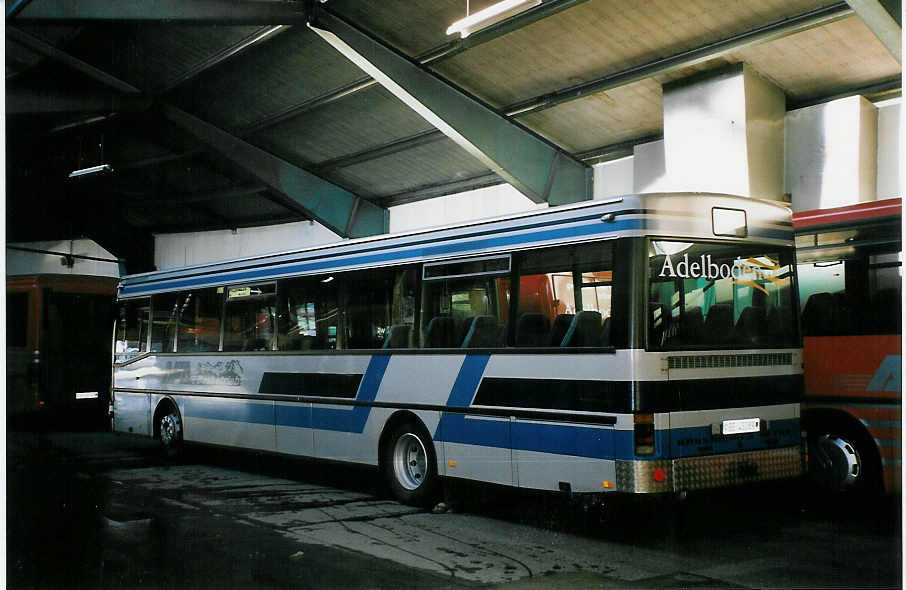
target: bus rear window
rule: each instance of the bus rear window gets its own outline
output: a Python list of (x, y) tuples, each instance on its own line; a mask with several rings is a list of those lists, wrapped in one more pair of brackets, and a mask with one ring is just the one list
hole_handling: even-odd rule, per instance
[(793, 308), (794, 271), (792, 249), (762, 248), (748, 244), (727, 244), (666, 241), (651, 241), (649, 248), (649, 279), (647, 321), (648, 349), (681, 349), (797, 346)]

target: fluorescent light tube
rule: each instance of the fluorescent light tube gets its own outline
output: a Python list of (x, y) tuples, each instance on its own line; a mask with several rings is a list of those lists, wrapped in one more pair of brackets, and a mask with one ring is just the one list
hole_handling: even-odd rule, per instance
[(501, 21), (509, 17), (541, 4), (542, 0), (504, 0), (488, 7), (451, 24), (446, 31), (447, 35), (459, 33), (462, 39), (476, 31)]
[(112, 167), (107, 164), (103, 164), (96, 166), (75, 170), (69, 174), (69, 178), (73, 178), (81, 176), (100, 173), (105, 172), (112, 172)]

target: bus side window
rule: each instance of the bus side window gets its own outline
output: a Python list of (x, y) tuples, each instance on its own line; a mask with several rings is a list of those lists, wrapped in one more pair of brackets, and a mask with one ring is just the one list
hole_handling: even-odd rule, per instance
[(416, 293), (417, 287), (416, 280), (417, 266), (403, 269), (397, 269), (394, 274), (394, 281), (392, 291), (390, 326), (385, 335), (381, 347), (386, 349), (409, 348), (417, 346), (417, 332), (412, 329), (415, 321), (416, 307)]
[(353, 349), (366, 349), (381, 348), (388, 334), (391, 324), (391, 307), (395, 278), (393, 270), (383, 269), (353, 272), (345, 276), (346, 293), (345, 322), (346, 348)]
[(869, 322), (875, 334), (901, 334), (902, 324), (902, 304), (901, 293), (902, 287), (900, 253), (886, 253), (869, 256), (868, 277), (868, 285), (870, 296), (870, 315)]
[(218, 351), (220, 342), (220, 332), (222, 304), (222, 289), (203, 289), (182, 294), (179, 312), (179, 324), (177, 340), (177, 352), (195, 352)]
[(152, 318), (150, 352), (173, 352), (174, 348), (179, 306), (179, 293), (165, 293), (152, 296)]
[(529, 252), (524, 255), (520, 264), (518, 307), (516, 315), (515, 342), (516, 347), (552, 346), (557, 347), (590, 347), (610, 345), (610, 329), (613, 245), (597, 243), (593, 245), (559, 247)]
[(332, 275), (283, 280), (278, 283), (277, 314), (278, 331), (277, 346), (278, 350), (329, 350), (336, 349), (340, 314), (338, 306), (338, 283)]
[(147, 340), (150, 316), (150, 299), (144, 299), (124, 301), (120, 304), (117, 325), (117, 329), (114, 349), (116, 361), (121, 362), (127, 360), (133, 356), (147, 351)]
[(274, 343), (276, 303), (275, 284), (270, 284), (231, 286), (226, 289), (226, 302), (224, 308), (223, 351), (265, 351), (273, 349)]
[(870, 254), (856, 252), (856, 256), (845, 260), (827, 261), (799, 264), (801, 317), (804, 336), (840, 336), (874, 334), (901, 334), (901, 265), (898, 252)]
[[(504, 346), (506, 312), (501, 310), (499, 290), (508, 290), (508, 282), (491, 277), (468, 277), (432, 281), (423, 283), (422, 323), (423, 348), (491, 348)], [(502, 299), (508, 299), (506, 292)]]

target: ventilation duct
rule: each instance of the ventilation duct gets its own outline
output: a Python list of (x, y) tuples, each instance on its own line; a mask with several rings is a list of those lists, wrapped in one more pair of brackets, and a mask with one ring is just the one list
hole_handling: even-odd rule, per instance
[(747, 65), (736, 64), (727, 68), (667, 84), (663, 89), (664, 141), (635, 146), (635, 188), (637, 192), (664, 192), (681, 191), (726, 193), (765, 199), (783, 200), (783, 166), (785, 99), (783, 92)]

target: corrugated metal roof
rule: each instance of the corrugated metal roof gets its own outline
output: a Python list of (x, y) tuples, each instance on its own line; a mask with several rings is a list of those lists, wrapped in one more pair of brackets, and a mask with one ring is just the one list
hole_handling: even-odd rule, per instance
[[(73, 146), (95, 146), (118, 172), (107, 188), (124, 224), (152, 230), (175, 225), (205, 227), (300, 218), (305, 208), (271, 188), (270, 198), (259, 195), (177, 203), (157, 209), (146, 202), (223, 189), (225, 195), (256, 182), (256, 171), (217, 153), (203, 130), (190, 133), (161, 115), (173, 107), (232, 135), (237, 146), (243, 142), (373, 202), (385, 206), (497, 181), (484, 164), (432, 129), (426, 121), (362, 73), (294, 16), (291, 23), (250, 18), (234, 25), (230, 11), (206, 21), (201, 7), (195, 23), (113, 19), (118, 5), (86, 1), (83, 5), (100, 7), (97, 21), (29, 20), (29, 5), (7, 22), (7, 93), (16, 105), (36, 95), (35, 111), (8, 119), (12, 212), (42, 226), (13, 239), (39, 239), (67, 229), (41, 217), (41, 196), (25, 195), (26, 187), (51, 201), (62, 193), (78, 199), (83, 189), (65, 184), (66, 169), (85, 159), (87, 151)], [(901, 66), (846, 4), (819, 0), (688, 1), (652, 0), (545, 0), (536, 16), (525, 15), (463, 41), (445, 35), (446, 26), (465, 15), (466, 0), (359, 2), (355, 0), (332, 0), (324, 6), (376, 40), (388, 44), (415, 62), (432, 56), (425, 68), (502, 112), (527, 105), (529, 110), (512, 118), (568, 153), (600, 152), (609, 146), (650, 139), (662, 133), (661, 85), (694, 73), (742, 61), (779, 86), (793, 105), (870, 87), (897, 90)], [(148, 5), (149, 13), (179, 5), (165, 1)], [(494, 0), (471, 0), (471, 11), (479, 10)], [(93, 92), (96, 96), (81, 107), (74, 97)], [(144, 98), (140, 101), (114, 100), (117, 93)], [(49, 112), (55, 96), (69, 106)], [(692, 50), (695, 60), (679, 60)]]

